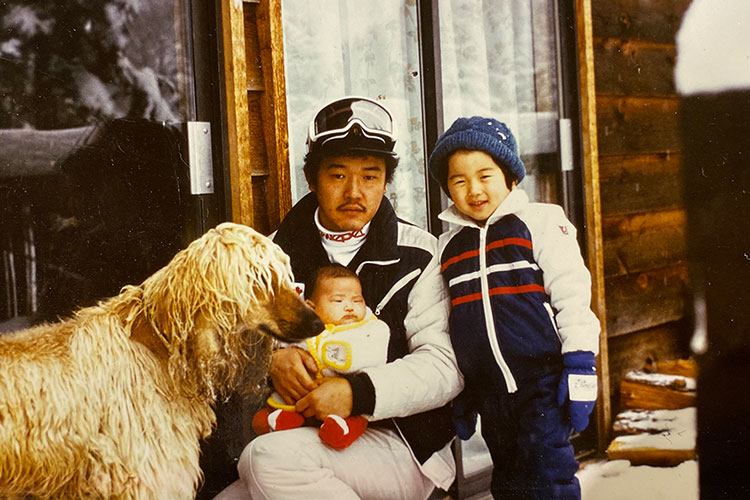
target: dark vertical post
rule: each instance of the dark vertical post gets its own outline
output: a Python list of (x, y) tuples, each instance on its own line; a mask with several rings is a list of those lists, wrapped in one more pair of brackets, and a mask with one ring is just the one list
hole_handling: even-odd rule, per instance
[[(699, 477), (700, 497), (707, 500), (750, 498), (750, 475), (747, 470), (750, 459), (750, 400), (747, 389), (750, 373), (750, 122), (750, 73), (737, 71), (738, 66), (745, 65), (750, 51), (750, 37), (744, 29), (749, 16), (730, 8), (717, 10), (710, 2), (695, 2), (687, 11), (678, 39), (676, 83), (682, 95), (680, 113), (684, 160), (684, 190), (687, 216), (687, 238), (694, 303), (694, 324), (693, 349), (698, 354), (699, 370), (697, 394)], [(741, 61), (739, 65), (726, 59)]]
[(418, 12), (418, 21), (420, 64), (420, 78), (421, 84), (423, 128), (427, 208), (428, 212), (428, 230), (436, 236), (443, 232), (443, 224), (437, 217), (442, 207), (442, 197), (440, 185), (429, 174), (427, 162), (430, 153), (443, 129), (443, 121), (439, 27), (438, 0), (418, 0), (417, 4)]
[(746, 467), (750, 457), (750, 399), (747, 394), (747, 384), (750, 378), (750, 122), (750, 90), (725, 92), (712, 95), (697, 95), (684, 98), (681, 104), (688, 245), (691, 268), (691, 280), (698, 309), (705, 310), (705, 317), (698, 311), (695, 322), (706, 326), (707, 350), (699, 358), (698, 399), (698, 449), (700, 472), (700, 491), (702, 499), (750, 498), (750, 476)]

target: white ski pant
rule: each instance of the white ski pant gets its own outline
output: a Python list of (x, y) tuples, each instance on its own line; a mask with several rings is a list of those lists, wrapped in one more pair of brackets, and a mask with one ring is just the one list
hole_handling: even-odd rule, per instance
[(356, 500), (416, 500), (428, 498), (434, 487), (433, 483), (421, 473), (408, 448), (395, 431), (384, 429), (370, 428), (351, 445), (343, 450), (332, 449), (321, 442), (316, 427), (303, 427), (295, 429), (269, 433), (255, 438), (242, 452), (238, 465), (240, 479), (221, 492), (214, 500)]

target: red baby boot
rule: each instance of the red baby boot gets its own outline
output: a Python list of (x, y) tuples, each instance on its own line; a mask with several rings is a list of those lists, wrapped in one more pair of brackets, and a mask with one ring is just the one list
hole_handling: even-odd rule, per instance
[(367, 419), (361, 416), (350, 417), (345, 419), (336, 415), (329, 415), (324, 421), (319, 430), (319, 435), (322, 441), (335, 449), (340, 450), (349, 446), (360, 436), (361, 436), (367, 427), (368, 423)]
[(301, 414), (291, 411), (279, 409), (274, 409), (269, 407), (265, 407), (256, 413), (253, 418), (252, 426), (255, 433), (259, 435), (274, 431), (286, 430), (301, 427), (304, 422), (304, 418)]

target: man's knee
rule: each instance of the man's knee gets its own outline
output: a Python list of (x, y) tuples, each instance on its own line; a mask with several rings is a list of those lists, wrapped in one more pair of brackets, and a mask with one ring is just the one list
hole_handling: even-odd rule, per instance
[(308, 430), (317, 441), (317, 432), (311, 428), (296, 429), (270, 433), (256, 437), (244, 449), (239, 459), (238, 470), (240, 476), (248, 485), (252, 480), (262, 482), (264, 477), (270, 477), (277, 473), (287, 471), (296, 471), (310, 466), (313, 460), (309, 455)]
[(279, 461), (288, 460), (290, 456), (289, 450), (282, 449), (275, 433), (269, 433), (255, 438), (245, 447), (238, 461), (238, 472), (241, 478), (247, 483), (251, 480), (253, 470), (272, 469)]

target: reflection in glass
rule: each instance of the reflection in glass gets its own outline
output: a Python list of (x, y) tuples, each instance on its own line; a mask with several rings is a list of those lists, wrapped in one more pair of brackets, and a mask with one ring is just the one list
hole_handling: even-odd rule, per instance
[(139, 0), (75, 1), (39, 0), (5, 0), (0, 7), (0, 219), (0, 331), (14, 329), (35, 321), (68, 315), (74, 309), (116, 293), (123, 284), (137, 283), (163, 264), (182, 246), (181, 216), (185, 200), (185, 163), (180, 159), (181, 136), (171, 124), (191, 117), (192, 73), (185, 43), (186, 23), (183, 1)]

